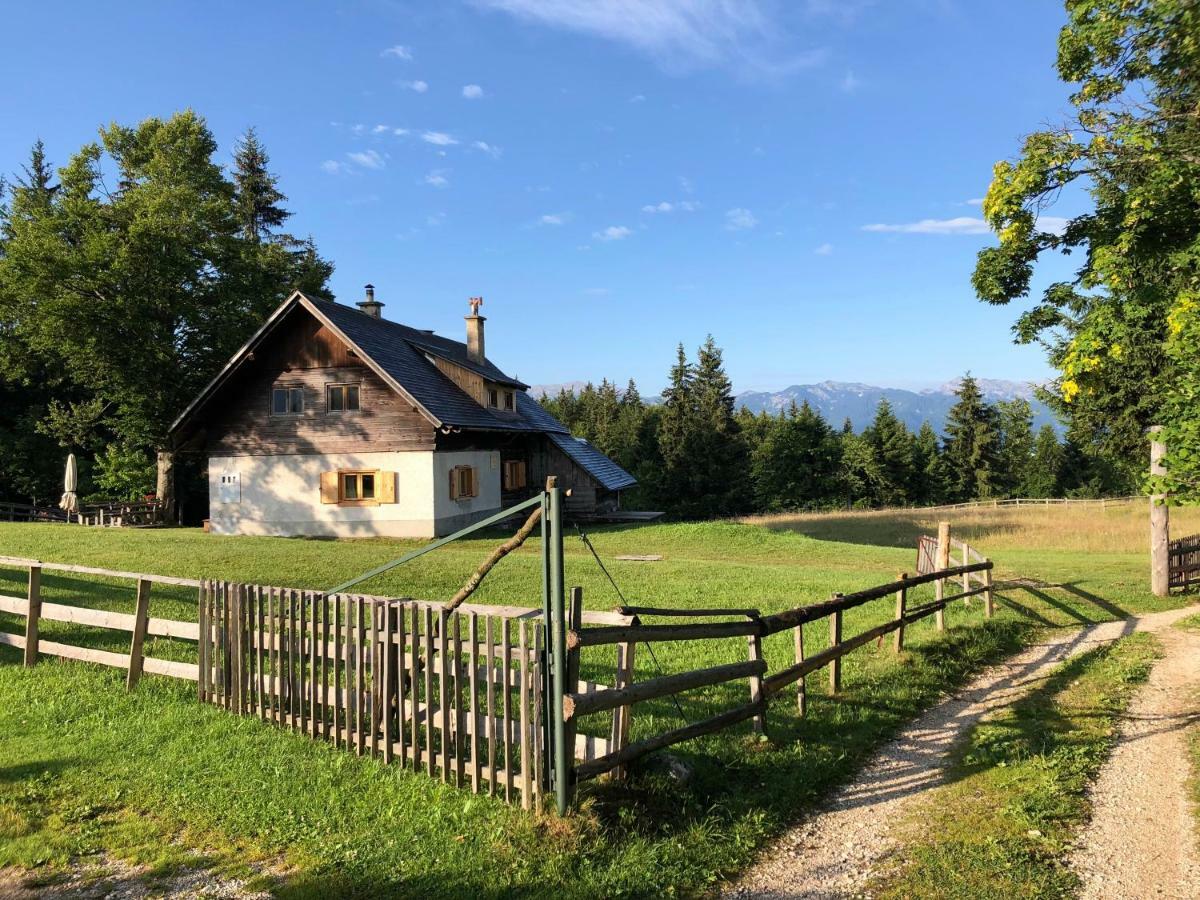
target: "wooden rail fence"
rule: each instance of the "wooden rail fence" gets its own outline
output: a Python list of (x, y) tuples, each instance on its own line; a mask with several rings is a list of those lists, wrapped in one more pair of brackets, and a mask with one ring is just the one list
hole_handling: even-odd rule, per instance
[(0, 502), (0, 521), (17, 522), (44, 522), (109, 527), (146, 527), (160, 525), (164, 523), (163, 506), (159, 500), (89, 504), (81, 507), (79, 511), (70, 515), (56, 507), (45, 507), (13, 502)]
[[(705, 719), (616, 748), (605, 755), (575, 764), (572, 784), (623, 768), (648, 753), (752, 719), (754, 730), (763, 731), (770, 699), (795, 683), (798, 708), (802, 716), (807, 710), (806, 676), (827, 667), (831, 694), (841, 692), (841, 659), (855, 649), (894, 633), (893, 651), (903, 650), (906, 627), (934, 614), (938, 630), (945, 629), (944, 609), (952, 602), (983, 595), (985, 617), (994, 615), (993, 563), (964, 543), (952, 544), (946, 527), (934, 542), (939, 568), (913, 575), (901, 574), (896, 581), (847, 594), (836, 594), (827, 601), (764, 616), (754, 609), (674, 610), (627, 606), (623, 611), (638, 617), (631, 624), (574, 629), (568, 633), (568, 692), (563, 701), (563, 716), (572, 728), (580, 717), (612, 708), (617, 703), (629, 704), (672, 696), (697, 689), (746, 679), (750, 701)], [(748, 645), (748, 661), (651, 678), (596, 696), (574, 689), (570, 674), (577, 666), (581, 649), (620, 642), (632, 648), (638, 643), (671, 642), (718, 639), (746, 640)], [(895, 597), (895, 617), (851, 637), (843, 635), (844, 612), (886, 597)], [(770, 674), (762, 653), (762, 639), (789, 629), (794, 633), (795, 662)], [(828, 622), (828, 647), (808, 656), (803, 626), (821, 620)], [(709, 621), (655, 625), (641, 624), (640, 616), (736, 617), (736, 621)], [(928, 583), (935, 585), (935, 600), (910, 607), (909, 590)], [(950, 566), (947, 559), (951, 549), (958, 549), (963, 564)], [(943, 587), (952, 580), (961, 583), (961, 591), (947, 596)]]
[[(97, 568), (10, 557), (0, 557), (0, 567), (24, 568), (28, 571), (27, 591), (24, 597), (0, 595), (0, 611), (25, 617), (25, 635), (0, 632), (0, 644), (23, 649), (25, 665), (32, 666), (40, 653), (120, 668), (127, 670), (127, 688), (134, 688), (144, 672), (197, 682), (200, 675), (197, 664), (144, 656), (143, 647), (147, 634), (198, 642), (200, 638), (200, 626), (195, 622), (150, 617), (151, 590), (154, 583), (199, 587), (201, 582), (195, 580), (108, 570)], [(80, 606), (43, 602), (41, 584), (43, 571), (51, 571), (100, 576), (122, 580), (133, 580), (136, 585), (135, 612), (131, 614), (92, 609)], [(45, 640), (40, 637), (40, 624), (43, 620), (78, 624), (131, 633), (130, 653), (121, 653)]]

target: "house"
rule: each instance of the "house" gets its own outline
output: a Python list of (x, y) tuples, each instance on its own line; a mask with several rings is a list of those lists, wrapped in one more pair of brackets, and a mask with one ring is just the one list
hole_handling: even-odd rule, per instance
[(621, 493), (636, 480), (585, 440), (576, 438), (527, 394), (527, 385), (498, 368), (485, 356), (485, 318), (478, 313), (482, 298), (472, 298), (463, 343), (384, 319), (371, 285), (357, 309), (296, 291), (282, 304), (170, 427), (175, 451), (203, 454), (207, 459), (210, 531), (220, 534), (429, 537), (446, 535), (532, 495), (551, 474), (569, 491), (566, 512), (580, 517), (618, 511)]

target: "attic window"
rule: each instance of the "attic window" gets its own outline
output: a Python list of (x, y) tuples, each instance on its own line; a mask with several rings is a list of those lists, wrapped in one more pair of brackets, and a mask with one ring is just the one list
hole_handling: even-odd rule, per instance
[(499, 408), (499, 391), (495, 388), (491, 388), (489, 391), (489, 408)]
[(358, 384), (328, 384), (327, 389), (327, 406), (328, 412), (333, 413), (356, 411), (360, 410), (360, 389)]
[(271, 414), (275, 416), (301, 415), (304, 410), (304, 392), (302, 388), (296, 387), (275, 387), (272, 389)]
[(514, 411), (515, 407), (515, 399), (513, 391), (505, 391), (504, 402), (504, 407), (506, 411)]

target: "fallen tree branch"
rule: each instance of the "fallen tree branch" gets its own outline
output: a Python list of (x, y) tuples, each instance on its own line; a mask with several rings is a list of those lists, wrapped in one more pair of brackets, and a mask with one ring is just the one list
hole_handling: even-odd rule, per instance
[(540, 519), (542, 511), (540, 506), (533, 510), (525, 522), (513, 537), (495, 549), (471, 576), (445, 607), (447, 612), (454, 610), (476, 591), (483, 579), (500, 560), (510, 553), (519, 548), (532, 533)]

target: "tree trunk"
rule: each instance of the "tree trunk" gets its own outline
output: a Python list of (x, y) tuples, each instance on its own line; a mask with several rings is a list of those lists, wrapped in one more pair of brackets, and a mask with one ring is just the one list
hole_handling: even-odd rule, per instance
[(163, 506), (162, 514), (164, 524), (174, 524), (175, 518), (175, 474), (174, 469), (175, 461), (174, 452), (169, 450), (160, 450), (157, 454), (157, 473), (156, 496)]

